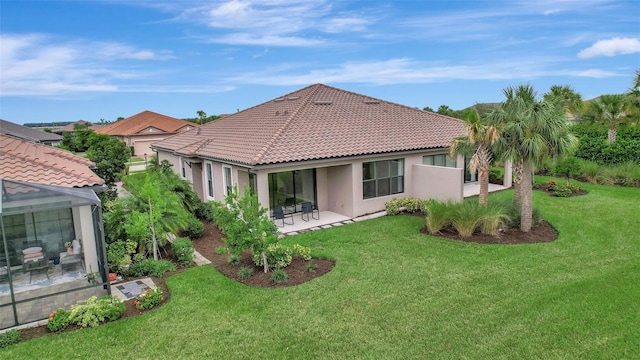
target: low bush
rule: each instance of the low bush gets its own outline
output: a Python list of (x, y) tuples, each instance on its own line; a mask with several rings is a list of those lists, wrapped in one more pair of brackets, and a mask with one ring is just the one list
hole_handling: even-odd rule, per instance
[(385, 203), (385, 209), (388, 215), (395, 215), (399, 213), (402, 209), (408, 213), (412, 213), (421, 211), (424, 212), (427, 206), (427, 200), (418, 199), (411, 197), (407, 198), (395, 198)]
[(229, 264), (234, 266), (240, 264), (240, 257), (239, 255), (234, 253), (230, 253), (228, 258), (228, 262)]
[(98, 299), (96, 296), (91, 296), (88, 300), (80, 302), (72, 306), (69, 312), (69, 323), (83, 327), (94, 327), (106, 322), (115, 321), (126, 310), (126, 306), (118, 297), (111, 295), (107, 295)]
[(186, 227), (182, 230), (181, 234), (186, 237), (193, 239), (197, 239), (201, 237), (204, 232), (204, 225), (200, 220), (193, 218), (188, 221)]
[(307, 272), (315, 272), (315, 271), (318, 267), (318, 265), (317, 264), (312, 262), (313, 261), (309, 261), (306, 268)]
[(467, 237), (471, 236), (480, 223), (484, 212), (484, 208), (474, 201), (465, 201), (454, 205), (452, 210), (451, 223), (461, 237)]
[(493, 184), (503, 184), (504, 180), (504, 168), (494, 167), (493, 166), (490, 170), (489, 175), (489, 182)]
[(70, 315), (69, 311), (61, 308), (60, 308), (50, 314), (47, 325), (48, 330), (53, 332), (57, 332), (62, 330), (67, 327), (70, 323), (69, 315)]
[[(268, 245), (265, 251), (266, 258), (270, 269), (280, 269), (284, 268), (290, 264), (292, 260), (293, 250), (287, 246), (279, 243), (274, 243)], [(258, 266), (264, 266), (264, 262), (262, 257), (260, 253), (253, 253), (252, 256), (254, 263)]]
[(245, 280), (251, 277), (253, 274), (254, 269), (249, 267), (241, 267), (238, 272), (237, 275), (238, 279), (243, 280)]
[(427, 230), (430, 234), (435, 234), (440, 232), (443, 228), (451, 223), (452, 217), (452, 208), (453, 204), (449, 202), (441, 202), (433, 199), (428, 201), (426, 208), (426, 212), (425, 223)]
[(499, 204), (490, 204), (485, 208), (483, 209), (483, 213), (480, 218), (479, 223), (481, 233), (493, 236), (497, 236), (499, 229), (506, 226), (509, 223), (510, 219), (505, 210), (504, 207)]
[(308, 261), (311, 260), (311, 249), (298, 244), (294, 244), (293, 247), (293, 255), (298, 256)]
[(147, 310), (157, 306), (164, 300), (163, 293), (161, 288), (156, 288), (154, 289), (148, 289), (143, 293), (137, 296), (134, 301), (134, 304), (137, 309), (141, 311)]
[(205, 220), (209, 222), (213, 222), (215, 218), (214, 217), (214, 212), (215, 204), (212, 200), (208, 202), (204, 202), (199, 205), (195, 210), (195, 215), (198, 219)]
[(195, 250), (192, 242), (190, 239), (181, 237), (182, 238), (177, 238), (173, 241), (172, 246), (174, 252), (179, 263), (185, 266), (189, 266), (193, 264)]
[(167, 260), (145, 259), (137, 263), (132, 264), (128, 270), (126, 271), (126, 275), (134, 277), (150, 276), (157, 277), (162, 277), (166, 272), (171, 271), (175, 271), (176, 269), (175, 265), (171, 262)]
[(227, 249), (225, 246), (220, 246), (215, 249), (215, 253), (218, 255), (222, 255), (226, 254), (228, 250)]
[(272, 272), (271, 278), (272, 282), (276, 284), (280, 284), (284, 283), (289, 280), (288, 279), (288, 274), (282, 269), (277, 269)]
[(0, 348), (4, 348), (10, 345), (16, 344), (20, 342), (21, 340), (22, 333), (20, 331), (13, 329), (0, 334)]

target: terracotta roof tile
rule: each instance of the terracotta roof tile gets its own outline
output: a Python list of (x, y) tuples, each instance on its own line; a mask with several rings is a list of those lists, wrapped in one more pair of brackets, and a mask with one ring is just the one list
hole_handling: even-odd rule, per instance
[(444, 147), (455, 137), (466, 134), (466, 128), (461, 120), (405, 106), (320, 84), (316, 84), (206, 124), (197, 129), (173, 136), (153, 144), (153, 148), (174, 151), (180, 154), (207, 157), (252, 165), (333, 158)]
[(152, 112), (147, 110), (127, 118), (105, 126), (95, 130), (96, 132), (111, 135), (140, 135), (145, 134), (147, 130), (152, 129), (156, 133), (172, 134), (180, 132), (185, 128), (189, 129), (198, 126), (197, 124)]
[(65, 150), (31, 142), (6, 135), (0, 135), (0, 178), (25, 182), (68, 187), (78, 187), (103, 185), (104, 181), (89, 169), (94, 164), (87, 159), (76, 156)]

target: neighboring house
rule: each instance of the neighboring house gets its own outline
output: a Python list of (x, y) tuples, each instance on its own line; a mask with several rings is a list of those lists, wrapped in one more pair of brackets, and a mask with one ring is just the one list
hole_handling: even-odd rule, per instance
[(105, 126), (96, 130), (96, 132), (106, 134), (116, 138), (124, 142), (133, 149), (133, 155), (142, 156), (145, 154), (151, 154), (150, 144), (164, 139), (172, 135), (190, 130), (196, 128), (197, 124), (163, 115), (149, 111), (144, 111), (140, 113), (130, 117)]
[(59, 128), (53, 130), (53, 132), (58, 134), (62, 134), (66, 132), (74, 132), (75, 130), (75, 126), (78, 125), (88, 124), (90, 130), (96, 131), (106, 125), (97, 124), (93, 124), (89, 122), (83, 120), (79, 120), (77, 121), (69, 124)]
[(0, 119), (0, 134), (8, 135), (33, 142), (45, 144), (45, 145), (56, 146), (62, 141), (63, 137), (57, 134), (41, 131)]
[[(91, 171), (92, 163), (67, 151), (5, 135), (0, 135), (0, 186), (1, 190), (0, 215), (0, 329), (47, 318), (50, 313), (60, 307), (68, 307), (93, 295), (100, 296), (110, 292), (107, 276), (107, 267), (100, 201), (96, 195), (104, 187), (104, 181)], [(85, 276), (90, 273), (98, 274), (98, 284), (90, 284)], [(66, 242), (74, 243), (70, 255), (66, 255)]]
[(192, 182), (195, 190), (203, 200), (223, 200), (235, 184), (241, 190), (246, 186), (255, 191), (262, 205), (272, 210), (277, 205), (287, 206), (295, 211), (300, 211), (302, 202), (310, 201), (321, 211), (330, 211), (350, 217), (355, 217), (384, 209), (384, 203), (395, 197), (412, 197), (461, 200), (463, 196), (464, 172), (464, 158), (450, 159), (447, 154), (449, 142), (456, 137), (467, 133), (464, 123), (460, 120), (320, 84), (316, 84), (227, 116), (193, 130), (153, 144), (159, 161), (166, 160), (173, 164), (173, 169), (184, 178)]

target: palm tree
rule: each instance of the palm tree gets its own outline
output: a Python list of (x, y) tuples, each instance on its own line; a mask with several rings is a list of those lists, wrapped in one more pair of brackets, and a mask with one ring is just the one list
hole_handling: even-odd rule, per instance
[(571, 151), (577, 142), (576, 138), (570, 134), (566, 121), (566, 113), (559, 110), (557, 103), (537, 100), (535, 91), (531, 85), (522, 85), (506, 88), (503, 92), (506, 98), (499, 108), (490, 114), (491, 122), (503, 128), (500, 139), (496, 147), (505, 159), (511, 160), (515, 164), (522, 164), (521, 183), (513, 185), (519, 188), (521, 199), (521, 218), (520, 231), (529, 232), (532, 227), (532, 214), (533, 210), (532, 197), (532, 177), (535, 166), (539, 164), (546, 158), (563, 156)]
[(629, 121), (636, 126), (640, 126), (640, 70), (636, 70), (633, 85), (627, 92), (626, 94), (628, 105), (628, 111)]
[(569, 85), (552, 85), (549, 92), (545, 93), (543, 96), (544, 101), (556, 102), (566, 111), (574, 117), (574, 118), (582, 113), (584, 106), (581, 95), (577, 92)]
[(628, 118), (626, 110), (628, 102), (623, 94), (614, 94), (612, 95), (603, 95), (596, 101), (591, 104), (589, 109), (594, 120), (606, 124), (608, 127), (608, 142), (611, 143), (616, 140), (618, 126), (626, 122)]
[(454, 158), (460, 153), (473, 153), (469, 163), (469, 168), (472, 173), (478, 171), (480, 184), (479, 203), (481, 205), (486, 206), (488, 201), (488, 191), (489, 173), (492, 161), (492, 156), (491, 147), (497, 142), (499, 135), (498, 127), (493, 125), (484, 123), (480, 120), (480, 116), (476, 110), (465, 111), (464, 119), (468, 131), (468, 135), (455, 138), (450, 144), (450, 156)]

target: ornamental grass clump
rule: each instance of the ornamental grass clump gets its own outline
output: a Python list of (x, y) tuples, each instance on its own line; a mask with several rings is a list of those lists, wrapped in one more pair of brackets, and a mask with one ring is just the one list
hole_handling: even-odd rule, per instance
[(433, 235), (439, 233), (443, 228), (451, 223), (452, 217), (452, 209), (454, 205), (450, 202), (441, 202), (433, 199), (429, 200), (426, 206), (426, 210), (427, 214), (425, 218), (425, 224), (428, 232)]
[(469, 201), (464, 201), (455, 205), (454, 204), (451, 223), (461, 237), (467, 237), (471, 236), (480, 223), (481, 220), (484, 214), (484, 207), (480, 206), (478, 203)]

